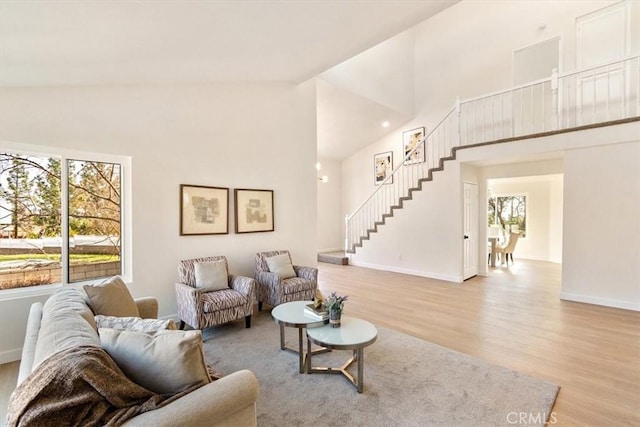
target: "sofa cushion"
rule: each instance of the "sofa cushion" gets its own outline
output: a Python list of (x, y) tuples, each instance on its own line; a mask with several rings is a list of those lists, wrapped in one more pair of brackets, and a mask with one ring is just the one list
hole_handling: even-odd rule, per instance
[(158, 331), (154, 332), (122, 331), (113, 329), (101, 328), (99, 332), (101, 344), (122, 370), (132, 380), (143, 387), (160, 394), (174, 393), (186, 390), (195, 386), (201, 386), (211, 382), (204, 357), (201, 331)]
[(101, 315), (123, 317), (139, 317), (139, 312), (137, 306), (126, 285), (119, 276), (115, 276), (99, 284), (93, 285), (86, 285), (83, 287), (89, 298), (91, 307), (96, 315)]
[(74, 346), (87, 345), (100, 346), (94, 314), (89, 306), (89, 301), (87, 295), (82, 289), (70, 288), (61, 288), (51, 295), (43, 306), (42, 319), (35, 350), (33, 369), (50, 356), (58, 352)]
[(137, 317), (121, 317), (96, 315), (95, 320), (98, 328), (109, 328), (121, 330), (147, 331), (168, 330), (177, 330), (177, 327), (175, 323), (172, 319), (163, 320), (155, 319), (144, 319)]
[(198, 262), (194, 263), (194, 271), (196, 284), (196, 288), (203, 292), (207, 292), (228, 289), (228, 279), (227, 264), (223, 259), (219, 261), (207, 262)]
[(295, 269), (294, 271), (290, 257), (288, 253), (283, 253), (275, 256), (267, 257), (266, 260), (270, 273), (271, 272), (275, 273), (279, 275), (281, 279), (285, 279), (293, 277), (296, 277)]

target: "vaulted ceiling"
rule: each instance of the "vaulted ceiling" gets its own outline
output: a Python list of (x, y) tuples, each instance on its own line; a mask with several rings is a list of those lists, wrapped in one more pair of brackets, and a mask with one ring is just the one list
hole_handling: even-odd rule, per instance
[[(0, 5), (0, 86), (38, 86), (148, 84), (212, 82), (303, 82), (455, 4), (458, 0), (399, 1), (393, 0), (346, 1), (342, 0), (306, 1), (66, 1), (13, 1), (1, 0)], [(348, 109), (357, 109), (357, 101), (341, 99)], [(382, 114), (378, 107), (372, 107), (373, 116)]]

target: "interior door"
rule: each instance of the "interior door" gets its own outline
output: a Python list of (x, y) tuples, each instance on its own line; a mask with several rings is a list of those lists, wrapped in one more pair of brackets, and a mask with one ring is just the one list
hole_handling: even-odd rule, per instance
[[(512, 94), (511, 101), (513, 112), (513, 136), (547, 131), (554, 128), (553, 111), (553, 95), (550, 81), (533, 87), (524, 88)], [(513, 58), (513, 77), (514, 85), (518, 86), (543, 79), (547, 79), (551, 77), (553, 69), (561, 72), (560, 61), (561, 38), (557, 36), (514, 51)]]
[(472, 277), (478, 274), (478, 185), (464, 182), (464, 199), (463, 203), (464, 209), (464, 241), (463, 246), (464, 269), (463, 276), (464, 280)]
[[(585, 69), (608, 63), (622, 59), (629, 54), (629, 42), (628, 13), (629, 3), (621, 2), (576, 19), (577, 69)], [(625, 114), (624, 96), (628, 86), (627, 80), (628, 74), (621, 64), (594, 69), (592, 73), (581, 74), (576, 83), (577, 113), (577, 125), (583, 125), (603, 121), (623, 118)]]

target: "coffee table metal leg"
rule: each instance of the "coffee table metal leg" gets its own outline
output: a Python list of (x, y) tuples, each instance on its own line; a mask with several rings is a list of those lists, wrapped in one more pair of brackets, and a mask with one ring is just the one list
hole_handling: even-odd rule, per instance
[(307, 353), (305, 363), (305, 371), (308, 375), (309, 374), (311, 369), (312, 363), (311, 365), (312, 360), (312, 356), (313, 352), (311, 350), (311, 342), (308, 338), (307, 341)]
[(284, 325), (282, 324), (280, 324), (280, 342), (281, 350), (285, 350), (285, 344), (284, 329)]
[(357, 352), (357, 377), (358, 375), (357, 384), (357, 389), (358, 393), (362, 393), (363, 391), (363, 370), (364, 364), (363, 357), (364, 353), (363, 348), (359, 348), (356, 350), (354, 350), (354, 353)]
[[(340, 367), (314, 367), (311, 362), (311, 344), (311, 340), (307, 339), (307, 356), (305, 364), (306, 373), (309, 374), (313, 373), (336, 374), (341, 374), (356, 388), (358, 393), (363, 393), (364, 377), (364, 347), (353, 350), (352, 357), (348, 360)], [(357, 372), (355, 377), (346, 369), (355, 362), (357, 362)]]
[[(306, 327), (298, 327), (298, 344), (297, 348), (291, 347), (287, 347), (285, 341), (285, 326), (280, 323), (280, 346), (281, 350), (297, 353), (299, 357), (299, 373), (305, 373), (307, 370), (307, 354), (304, 350), (304, 340), (306, 337)], [(316, 354), (330, 352), (332, 349), (321, 347), (317, 349), (311, 350), (311, 343), (308, 344), (308, 354)]]
[(305, 371), (304, 367), (305, 363), (305, 358), (303, 346), (303, 329), (305, 328), (298, 328), (299, 336), (299, 373), (304, 373)]

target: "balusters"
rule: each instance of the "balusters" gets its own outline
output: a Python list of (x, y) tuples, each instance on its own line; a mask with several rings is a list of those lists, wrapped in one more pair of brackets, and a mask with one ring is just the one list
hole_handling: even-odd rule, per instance
[[(598, 122), (598, 120), (612, 120), (640, 114), (640, 55), (624, 60), (561, 75), (554, 69), (548, 78), (484, 96), (464, 101), (457, 99), (455, 105), (443, 119), (427, 133), (420, 148), (426, 158), (424, 162), (408, 164), (404, 156), (387, 182), (381, 186), (352, 214), (345, 219), (345, 241), (349, 249), (353, 251), (353, 245), (361, 243), (362, 236), (387, 214), (391, 213), (391, 206), (397, 205), (400, 199), (408, 196), (410, 188), (418, 188), (420, 180), (428, 177), (431, 171), (440, 167), (440, 159), (451, 156), (456, 147), (465, 146), (552, 130), (559, 130)], [(544, 93), (550, 87), (550, 95)]]
[(594, 69), (592, 75), (593, 73), (592, 79), (593, 83), (592, 84), (592, 100), (593, 104), (592, 113), (592, 117), (593, 121), (590, 123), (594, 123), (597, 117), (596, 112), (597, 99), (596, 96), (596, 69)]
[(639, 56), (636, 60), (636, 86), (635, 90), (636, 96), (636, 109), (635, 114), (639, 116), (640, 116), (640, 58)]
[(606, 93), (606, 120), (609, 121), (610, 119), (610, 70), (610, 66), (607, 66), (606, 69), (607, 80)]

